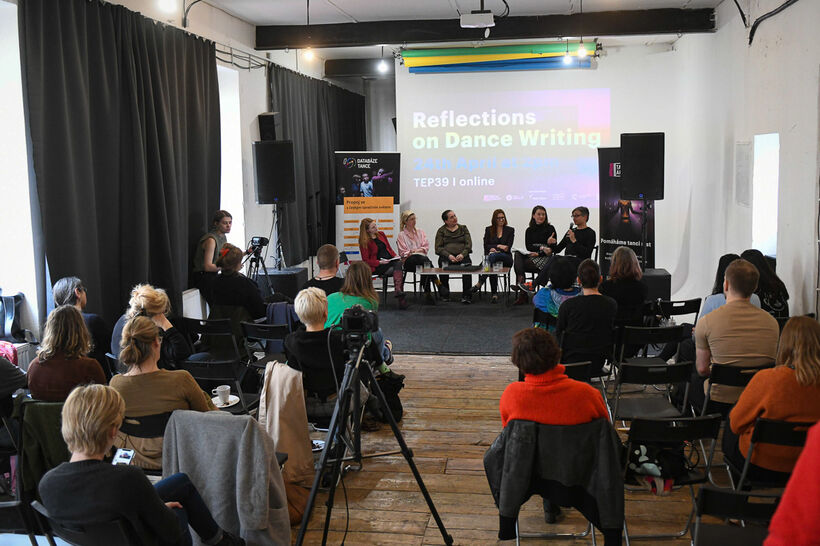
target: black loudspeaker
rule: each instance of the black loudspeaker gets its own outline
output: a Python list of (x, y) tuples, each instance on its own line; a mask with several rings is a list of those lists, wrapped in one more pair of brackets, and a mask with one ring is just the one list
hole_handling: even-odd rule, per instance
[(293, 146), (292, 141), (261, 141), (253, 143), (256, 190), (256, 200), (257, 204), (289, 203), (295, 201), (295, 192)]
[[(268, 278), (274, 293), (281, 293), (293, 299), (308, 280), (308, 276), (307, 269), (302, 267), (295, 267), (279, 270), (268, 270)], [(257, 284), (263, 293), (267, 290), (267, 286), (264, 274), (260, 272), (257, 278)]]
[(275, 141), (278, 135), (282, 136), (281, 125), (281, 117), (279, 112), (268, 112), (258, 115), (258, 119), (260, 140), (265, 141)]
[(634, 133), (620, 135), (621, 177), (621, 188), (620, 195), (621, 199), (633, 199), (662, 200), (664, 196), (664, 133)]
[(671, 300), (671, 275), (664, 269), (645, 269), (642, 279), (648, 288), (647, 301), (653, 301), (660, 299), (667, 301)]

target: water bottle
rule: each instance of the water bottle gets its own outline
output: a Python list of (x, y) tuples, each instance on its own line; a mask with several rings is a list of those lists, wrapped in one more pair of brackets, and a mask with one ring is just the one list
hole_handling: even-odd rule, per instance
[(485, 272), (489, 272), (489, 268), (490, 268), (489, 264), (489, 260), (488, 256), (484, 256), (483, 261), (483, 271)]

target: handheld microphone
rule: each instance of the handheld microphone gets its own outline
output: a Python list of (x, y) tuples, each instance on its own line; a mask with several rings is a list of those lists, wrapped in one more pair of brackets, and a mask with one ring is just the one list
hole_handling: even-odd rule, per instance
[(574, 224), (572, 221), (569, 225), (568, 231), (569, 230), (573, 230), (574, 226)]

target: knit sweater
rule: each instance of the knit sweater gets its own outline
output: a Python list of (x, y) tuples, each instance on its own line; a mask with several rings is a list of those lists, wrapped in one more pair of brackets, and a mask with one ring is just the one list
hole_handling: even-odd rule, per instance
[(28, 368), (28, 384), (32, 397), (39, 400), (50, 402), (63, 402), (77, 385), (93, 383), (106, 385), (106, 378), (102, 368), (96, 360), (87, 357), (67, 358), (60, 352), (46, 360), (33, 359)]
[(454, 231), (450, 231), (445, 224), (437, 230), (435, 238), (435, 253), (446, 261), (452, 255), (456, 255), (460, 254), (466, 259), (472, 251), (472, 242), (470, 232), (466, 226), (458, 224)]
[[(797, 381), (795, 371), (785, 365), (757, 372), (744, 390), (730, 414), (731, 429), (739, 436), (739, 451), (745, 456), (749, 448), (754, 427), (755, 419), (760, 418), (798, 422), (817, 422), (820, 418), (820, 386), (802, 386)], [(751, 462), (758, 466), (780, 472), (791, 472), (800, 454), (801, 448), (757, 444)]]
[(544, 424), (559, 425), (573, 425), (589, 422), (601, 417), (609, 418), (601, 394), (591, 385), (571, 379), (565, 373), (565, 367), (559, 363), (556, 367), (538, 375), (526, 374), (523, 382), (517, 381), (508, 385), (501, 397), (500, 410), (503, 426), (513, 419), (532, 421)]

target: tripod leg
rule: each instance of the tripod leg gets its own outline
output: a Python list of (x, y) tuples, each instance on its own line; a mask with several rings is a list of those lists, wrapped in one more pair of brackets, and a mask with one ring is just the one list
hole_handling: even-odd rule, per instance
[(448, 534), (444, 525), (439, 515), (420, 474), (414, 462), (412, 452), (407, 445), (388, 406), (384, 395), (374, 376), (370, 366), (361, 366), (360, 372), (365, 378), (369, 378), (372, 389), (385, 409), (384, 414), (388, 417), (388, 422), (399, 445), (402, 453), (407, 462), (423, 496), (438, 527), (444, 541), (448, 545), (453, 545), (453, 538)]

